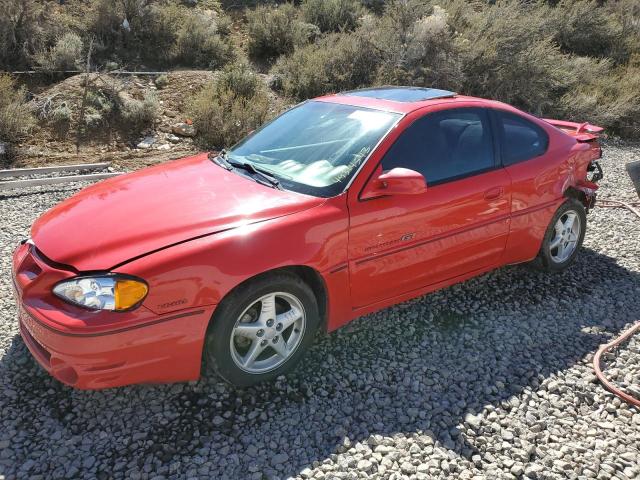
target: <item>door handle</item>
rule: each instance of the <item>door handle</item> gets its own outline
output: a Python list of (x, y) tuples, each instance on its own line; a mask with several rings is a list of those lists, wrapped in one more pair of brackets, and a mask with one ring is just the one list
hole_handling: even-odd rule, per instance
[(496, 187), (488, 190), (484, 192), (484, 198), (487, 200), (494, 200), (499, 198), (503, 195), (504, 191), (504, 187)]

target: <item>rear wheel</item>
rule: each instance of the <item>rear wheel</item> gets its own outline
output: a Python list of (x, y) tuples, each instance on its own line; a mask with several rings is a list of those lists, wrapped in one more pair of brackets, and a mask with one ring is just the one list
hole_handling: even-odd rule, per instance
[(564, 270), (574, 261), (578, 251), (583, 242), (586, 231), (586, 214), (583, 205), (576, 200), (570, 199), (560, 206), (549, 225), (543, 240), (539, 254), (534, 263), (545, 271), (558, 272)]
[(297, 363), (311, 343), (319, 323), (317, 302), (310, 287), (295, 275), (279, 273), (259, 278), (239, 287), (226, 297), (217, 309), (207, 334), (205, 350), (205, 360), (207, 367), (232, 384), (239, 386), (247, 386), (271, 379), (290, 371)]

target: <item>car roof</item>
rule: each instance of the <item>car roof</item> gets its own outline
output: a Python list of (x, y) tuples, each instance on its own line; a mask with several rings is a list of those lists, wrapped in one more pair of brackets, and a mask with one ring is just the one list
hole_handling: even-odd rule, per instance
[(349, 91), (318, 97), (313, 100), (365, 107), (380, 110), (405, 114), (420, 108), (438, 103), (457, 103), (473, 101), (484, 102), (488, 101), (479, 98), (461, 95), (451, 91), (432, 88), (393, 86), (383, 86)]

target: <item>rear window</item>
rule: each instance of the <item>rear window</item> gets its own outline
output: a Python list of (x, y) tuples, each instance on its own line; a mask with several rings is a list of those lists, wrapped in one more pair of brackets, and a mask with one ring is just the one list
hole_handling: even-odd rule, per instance
[(508, 166), (534, 158), (545, 153), (548, 146), (548, 137), (545, 131), (540, 127), (520, 116), (502, 111), (496, 111), (502, 142), (502, 161), (503, 165)]

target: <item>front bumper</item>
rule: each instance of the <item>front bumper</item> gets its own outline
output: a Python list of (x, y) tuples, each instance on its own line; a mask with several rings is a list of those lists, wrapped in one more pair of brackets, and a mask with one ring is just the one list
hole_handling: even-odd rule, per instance
[(68, 305), (56, 298), (46, 286), (60, 280), (61, 270), (48, 264), (28, 244), (19, 246), (14, 255), (14, 291), (18, 305), (20, 332), (25, 344), (39, 364), (56, 379), (68, 385), (81, 389), (100, 389), (138, 383), (159, 383), (194, 380), (200, 377), (201, 355), (206, 329), (214, 307), (181, 310), (159, 316), (142, 307), (128, 313), (92, 312)]

